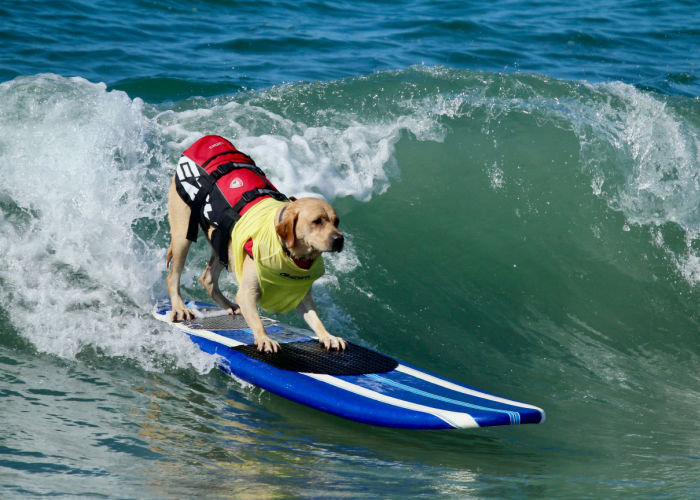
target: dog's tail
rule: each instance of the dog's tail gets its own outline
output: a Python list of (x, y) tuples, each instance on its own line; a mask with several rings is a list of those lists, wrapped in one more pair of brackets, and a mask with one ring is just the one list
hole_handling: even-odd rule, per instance
[(166, 268), (169, 269), (172, 262), (173, 256), (172, 243), (171, 243), (168, 249), (166, 259)]

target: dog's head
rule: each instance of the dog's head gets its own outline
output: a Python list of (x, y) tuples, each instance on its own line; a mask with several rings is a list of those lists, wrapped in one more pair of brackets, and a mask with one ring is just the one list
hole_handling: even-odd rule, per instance
[(302, 198), (291, 202), (283, 212), (281, 221), (276, 225), (277, 234), (283, 239), (292, 256), (298, 259), (312, 260), (323, 252), (340, 252), (344, 244), (344, 237), (338, 229), (339, 218), (330, 204), (322, 200), (314, 198)]

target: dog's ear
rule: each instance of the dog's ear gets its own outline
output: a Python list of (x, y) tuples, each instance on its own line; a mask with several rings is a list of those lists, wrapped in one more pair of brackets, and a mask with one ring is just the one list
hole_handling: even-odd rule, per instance
[(298, 218), (298, 211), (294, 204), (288, 204), (283, 214), (282, 219), (276, 226), (276, 232), (284, 241), (288, 249), (293, 248), (296, 243), (296, 238), (295, 231)]

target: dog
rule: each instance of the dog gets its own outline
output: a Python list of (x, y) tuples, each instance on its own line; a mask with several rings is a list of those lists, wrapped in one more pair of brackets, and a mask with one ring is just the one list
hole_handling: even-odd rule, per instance
[[(329, 203), (317, 198), (288, 199), (276, 190), (248, 156), (240, 152), (227, 140), (219, 136), (205, 136), (190, 147), (182, 156), (168, 193), (168, 214), (171, 238), (166, 260), (169, 271), (166, 281), (172, 305), (172, 321), (179, 322), (194, 318), (194, 313), (187, 307), (180, 294), (180, 279), (191, 242), (196, 239), (198, 223), (212, 248), (212, 254), (199, 280), (213, 300), (230, 314), (241, 314), (252, 331), (257, 350), (277, 353), (281, 345), (267, 335), (258, 311), (258, 305), (272, 312), (285, 312), (296, 309), (316, 335), (326, 349), (345, 350), (345, 339), (330, 334), (320, 319), (310, 292), (311, 284), (324, 273), (322, 253), (340, 252), (344, 245), (344, 236), (339, 230), (339, 217)], [(226, 264), (233, 265), (239, 286), (233, 303), (225, 297), (219, 287), (219, 277)], [(258, 186), (251, 201), (239, 201), (235, 206), (228, 200), (222, 202), (226, 190), (244, 189), (252, 182)], [(228, 219), (219, 213), (228, 213)]]

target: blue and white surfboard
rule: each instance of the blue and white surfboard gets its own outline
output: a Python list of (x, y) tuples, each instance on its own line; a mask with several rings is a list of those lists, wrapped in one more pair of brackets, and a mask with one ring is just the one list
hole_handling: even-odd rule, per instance
[[(231, 316), (216, 306), (194, 302), (187, 305), (196, 312), (197, 318), (183, 323), (171, 324), (187, 334), (204, 352), (219, 355), (221, 369), (245, 381), (288, 399), (355, 421), (389, 427), (424, 429), (467, 428), (544, 422), (545, 412), (538, 407), (497, 396), (443, 378), (350, 342), (345, 351), (325, 351), (310, 332), (265, 319), (267, 333), (281, 344), (279, 353), (259, 353), (253, 344), (253, 334), (240, 316)], [(154, 316), (161, 321), (170, 321), (170, 302), (162, 302), (155, 307)]]

